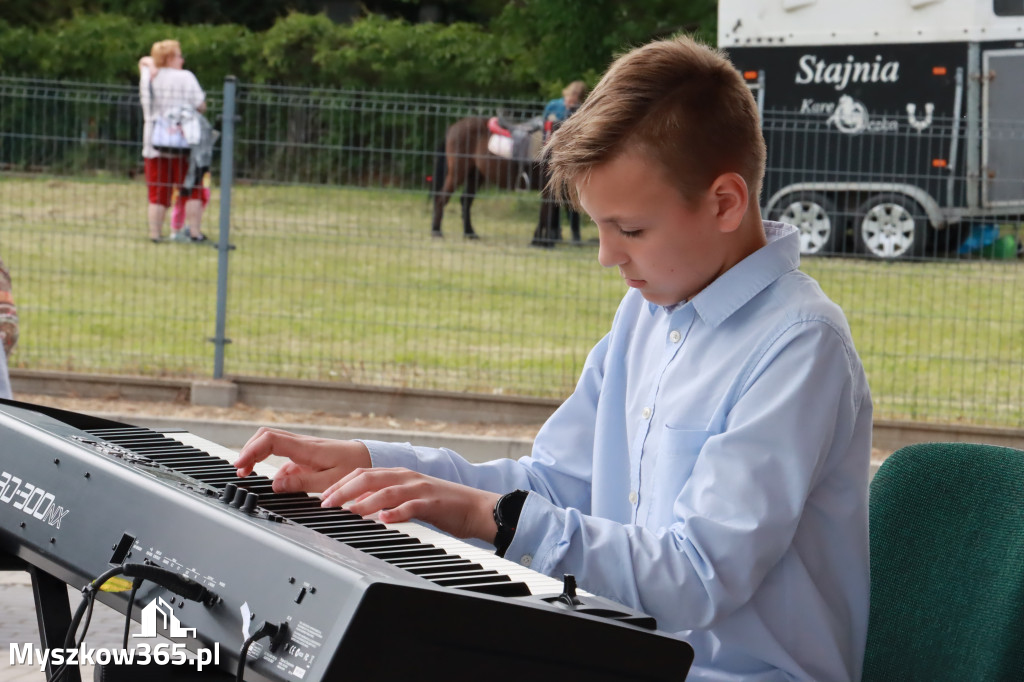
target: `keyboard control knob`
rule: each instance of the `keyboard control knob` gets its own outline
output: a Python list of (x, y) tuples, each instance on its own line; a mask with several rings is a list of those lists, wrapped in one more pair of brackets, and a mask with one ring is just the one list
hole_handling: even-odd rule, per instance
[(219, 499), (226, 504), (230, 504), (234, 498), (238, 484), (232, 483), (227, 483), (222, 492)]
[(247, 491), (244, 501), (241, 507), (242, 511), (250, 514), (254, 513), (257, 507), (259, 496), (257, 492)]

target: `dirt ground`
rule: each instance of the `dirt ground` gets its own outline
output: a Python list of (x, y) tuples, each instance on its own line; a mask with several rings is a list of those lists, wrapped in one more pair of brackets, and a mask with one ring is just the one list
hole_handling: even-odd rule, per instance
[(353, 413), (338, 415), (321, 412), (294, 412), (247, 406), (239, 404), (230, 408), (199, 406), (183, 403), (134, 401), (119, 399), (80, 398), (43, 395), (16, 394), (16, 400), (84, 413), (118, 414), (127, 417), (138, 415), (253, 422), (261, 424), (313, 424), (372, 429), (386, 429), (532, 439), (542, 424), (522, 425), (447, 422), (415, 419), (399, 419), (384, 415)]

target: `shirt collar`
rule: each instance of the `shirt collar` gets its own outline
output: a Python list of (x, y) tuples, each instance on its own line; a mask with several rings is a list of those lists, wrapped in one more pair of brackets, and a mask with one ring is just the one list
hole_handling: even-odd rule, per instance
[(689, 301), (666, 306), (649, 303), (649, 311), (653, 315), (659, 308), (670, 314), (688, 303), (692, 303), (695, 311), (707, 325), (714, 327), (721, 323), (784, 274), (797, 269), (800, 265), (798, 228), (788, 224), (772, 221), (762, 221), (768, 243), (725, 272)]

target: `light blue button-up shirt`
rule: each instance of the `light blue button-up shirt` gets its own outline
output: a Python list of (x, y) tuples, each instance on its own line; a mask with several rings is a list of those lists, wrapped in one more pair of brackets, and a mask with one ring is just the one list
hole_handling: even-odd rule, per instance
[(518, 488), (531, 490), (506, 557), (550, 576), (574, 573), (581, 587), (655, 616), (660, 629), (673, 632), (693, 646), (696, 655), (688, 680), (859, 680), (867, 628), (869, 577), (867, 496), (872, 408), (865, 376), (842, 311), (825, 296), (815, 281), (799, 271), (798, 235), (790, 225), (765, 223), (769, 243), (726, 272), (687, 303), (668, 308), (651, 305), (634, 289), (623, 297), (610, 332), (590, 352), (577, 387), (539, 432), (530, 457), (473, 465), (449, 450), (367, 441), (375, 466), (403, 466), (498, 493)]

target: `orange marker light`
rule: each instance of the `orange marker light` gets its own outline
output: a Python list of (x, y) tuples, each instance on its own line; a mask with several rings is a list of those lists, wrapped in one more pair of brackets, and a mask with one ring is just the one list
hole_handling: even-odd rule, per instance
[(947, 68), (943, 66), (935, 66), (932, 70), (933, 75), (942, 76), (947, 75)]
[(758, 71), (746, 71), (742, 74), (746, 80), (756, 80), (758, 77)]
[(943, 168), (947, 167), (947, 159), (933, 159), (932, 166), (936, 168)]

